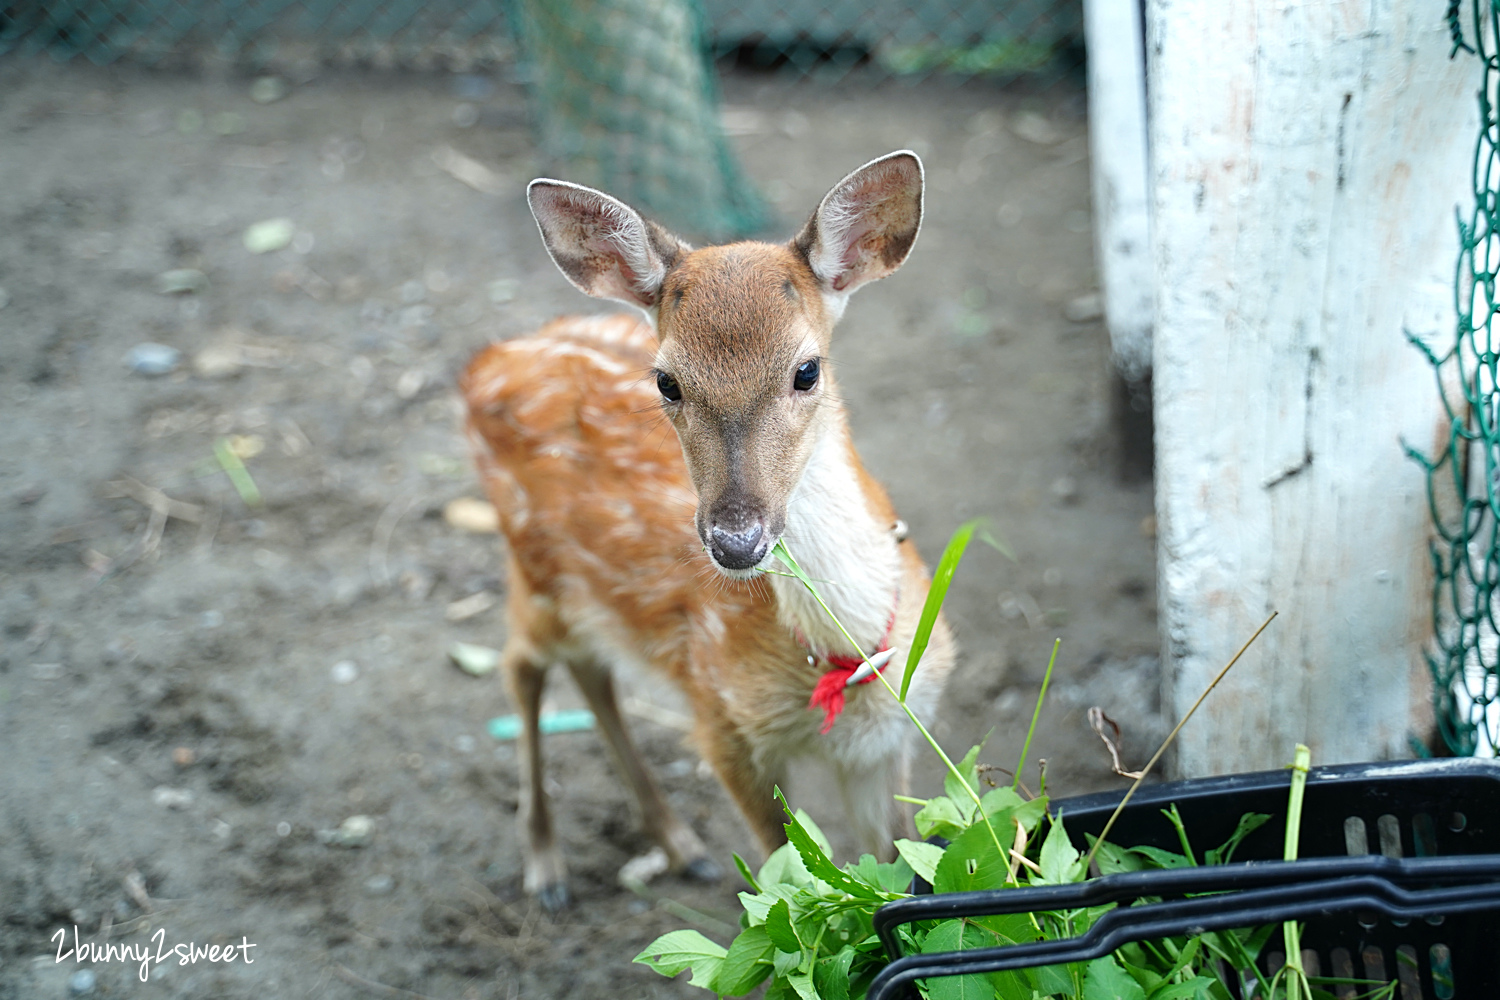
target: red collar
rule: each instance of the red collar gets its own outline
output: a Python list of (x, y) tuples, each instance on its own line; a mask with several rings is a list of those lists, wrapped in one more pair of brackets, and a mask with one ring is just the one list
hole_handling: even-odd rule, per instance
[[(865, 657), (851, 654), (834, 654), (808, 658), (827, 665), (827, 669), (817, 681), (809, 701), (809, 708), (822, 708), (826, 714), (819, 734), (828, 734), (845, 705), (845, 691), (855, 673), (865, 662)], [(896, 617), (896, 607), (892, 608), (886, 629), (876, 649), (869, 654), (872, 660), (891, 649), (890, 640)], [(876, 672), (872, 671), (854, 683), (864, 684), (874, 680)], [(799, 630), (797, 637), (804, 647), (808, 645)], [(888, 656), (885, 662), (878, 665), (877, 670), (883, 670), (890, 660)], [(896, 601), (899, 607), (899, 590)]]

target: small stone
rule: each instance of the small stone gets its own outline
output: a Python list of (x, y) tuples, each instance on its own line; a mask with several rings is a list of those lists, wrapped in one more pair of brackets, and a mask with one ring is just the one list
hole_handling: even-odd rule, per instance
[(353, 661), (346, 660), (336, 663), (331, 669), (331, 677), (336, 684), (346, 685), (352, 683), (359, 677), (359, 671), (357, 666)]
[(80, 969), (71, 974), (68, 979), (68, 992), (70, 996), (81, 997), (93, 994), (97, 985), (97, 977), (93, 969)]
[(178, 746), (172, 752), (172, 759), (174, 764), (179, 767), (187, 767), (192, 765), (196, 759), (196, 754), (192, 748), (184, 746)]
[(454, 124), (461, 128), (469, 128), (478, 122), (480, 116), (478, 108), (473, 103), (464, 102), (455, 106), (451, 116)]
[(1017, 114), (1011, 123), (1011, 131), (1023, 140), (1039, 145), (1049, 146), (1058, 143), (1063, 137), (1047, 118), (1035, 112), (1026, 111)]
[(458, 623), (475, 617), (492, 608), (496, 602), (495, 596), (490, 591), (481, 591), (466, 598), (450, 603), (445, 611), (445, 619), (451, 623)]
[(1094, 291), (1077, 296), (1066, 303), (1063, 310), (1064, 317), (1071, 322), (1080, 323), (1097, 321), (1102, 317), (1104, 312), (1102, 295), (1098, 292)]
[(618, 882), (628, 888), (634, 885), (645, 885), (669, 869), (669, 859), (662, 848), (656, 846), (646, 853), (629, 860), (618, 870)]
[(493, 672), (499, 665), (501, 658), (500, 651), (485, 646), (460, 642), (454, 642), (447, 652), (450, 659), (459, 669), (473, 676), (483, 676)]
[(499, 531), (498, 513), (493, 505), (486, 501), (468, 497), (461, 497), (453, 500), (444, 506), (443, 515), (446, 522), (451, 526), (470, 533), (493, 534)]
[(395, 879), (389, 874), (377, 874), (364, 881), (364, 891), (371, 896), (382, 896), (389, 895), (395, 888)]
[(334, 832), (334, 838), (330, 841), (333, 845), (348, 848), (358, 848), (366, 846), (372, 841), (375, 828), (374, 820), (366, 815), (361, 814), (347, 817)]
[(1079, 500), (1079, 489), (1077, 481), (1072, 476), (1061, 476), (1051, 484), (1050, 492), (1057, 502), (1064, 505), (1073, 505)]
[(285, 218), (274, 218), (255, 223), (247, 228), (243, 237), (244, 246), (252, 253), (261, 254), (280, 250), (290, 245), (296, 235), (296, 228), (292, 220)]
[(519, 289), (519, 282), (513, 279), (498, 279), (489, 283), (487, 287), (487, 293), (491, 302), (498, 305), (508, 303), (515, 299)]
[(208, 629), (214, 629), (223, 625), (225, 619), (223, 613), (216, 609), (211, 609), (200, 614), (199, 619), (199, 624), (201, 628)]
[(194, 357), (192, 362), (195, 373), (204, 378), (211, 379), (225, 379), (233, 377), (241, 373), (245, 367), (243, 355), (238, 345), (223, 343), (208, 346), (199, 351)]
[(146, 342), (133, 346), (125, 355), (125, 363), (134, 373), (155, 377), (169, 374), (177, 369), (181, 360), (181, 352), (170, 346), (152, 342)]
[(31, 664), (32, 677), (43, 680), (54, 680), (60, 678), (63, 672), (63, 664), (55, 662)]
[(250, 88), (249, 95), (252, 101), (259, 104), (268, 104), (273, 103), (285, 97), (288, 92), (288, 85), (280, 77), (267, 75), (256, 79)]
[(169, 786), (157, 786), (152, 793), (152, 800), (154, 804), (168, 809), (181, 810), (188, 808), (194, 800), (193, 792), (189, 789), (174, 788)]
[(404, 400), (409, 400), (415, 397), (426, 384), (426, 374), (419, 369), (414, 368), (403, 372), (398, 378), (396, 385), (396, 390), (398, 397)]

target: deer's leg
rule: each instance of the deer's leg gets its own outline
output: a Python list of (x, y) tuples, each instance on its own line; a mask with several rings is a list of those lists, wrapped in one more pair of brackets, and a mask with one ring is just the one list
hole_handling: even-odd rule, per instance
[(908, 781), (908, 762), (906, 753), (896, 753), (888, 756), (856, 761), (834, 761), (834, 769), (851, 831), (859, 850), (873, 854), (879, 861), (891, 861), (895, 859), (894, 839), (911, 835), (908, 825), (893, 796), (906, 793)]
[(540, 706), (546, 678), (546, 667), (532, 647), (513, 633), (503, 652), (503, 660), (512, 698), (521, 716), (522, 796), (520, 815), (521, 832), (525, 845), (524, 888), (550, 912), (555, 912), (567, 904), (566, 869), (555, 837), (544, 780), (541, 735), (539, 728)]
[(675, 815), (643, 760), (622, 719), (612, 675), (608, 668), (597, 663), (585, 661), (568, 663), (575, 681), (587, 700), (619, 770), (635, 796), (643, 829), (665, 852), (672, 870), (683, 870), (697, 878), (714, 881), (723, 873), (693, 829)]
[(784, 773), (781, 768), (757, 757), (749, 741), (726, 720), (703, 718), (700, 709), (700, 718), (696, 733), (696, 741), (703, 755), (731, 795), (767, 854), (786, 842), (784, 811), (773, 795), (777, 785), (784, 782)]

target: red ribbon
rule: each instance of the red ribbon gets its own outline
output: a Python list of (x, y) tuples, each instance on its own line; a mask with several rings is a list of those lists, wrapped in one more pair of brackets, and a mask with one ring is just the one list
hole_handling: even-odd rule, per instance
[[(822, 708), (826, 716), (819, 734), (828, 734), (845, 704), (845, 693), (850, 676), (865, 662), (863, 657), (851, 655), (835, 655), (822, 658), (830, 667), (818, 680), (812, 693), (809, 704), (809, 708)], [(884, 652), (890, 648), (888, 641), (882, 640), (881, 647), (874, 652)], [(868, 683), (876, 679), (873, 672), (857, 683)]]

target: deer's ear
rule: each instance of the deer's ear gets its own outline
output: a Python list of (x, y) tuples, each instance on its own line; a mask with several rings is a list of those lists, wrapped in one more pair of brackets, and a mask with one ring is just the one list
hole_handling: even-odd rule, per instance
[(678, 256), (692, 248), (613, 197), (593, 189), (563, 181), (536, 178), (528, 187), (528, 202), (539, 227), (546, 248), (559, 269), (578, 288), (590, 296), (614, 299), (649, 310), (657, 303), (663, 279)]
[(866, 282), (877, 280), (894, 272), (906, 259), (920, 229), (923, 201), (923, 167), (915, 152), (897, 151), (865, 164), (838, 183), (825, 197), (792, 244), (806, 259), (827, 294), (843, 298)]

